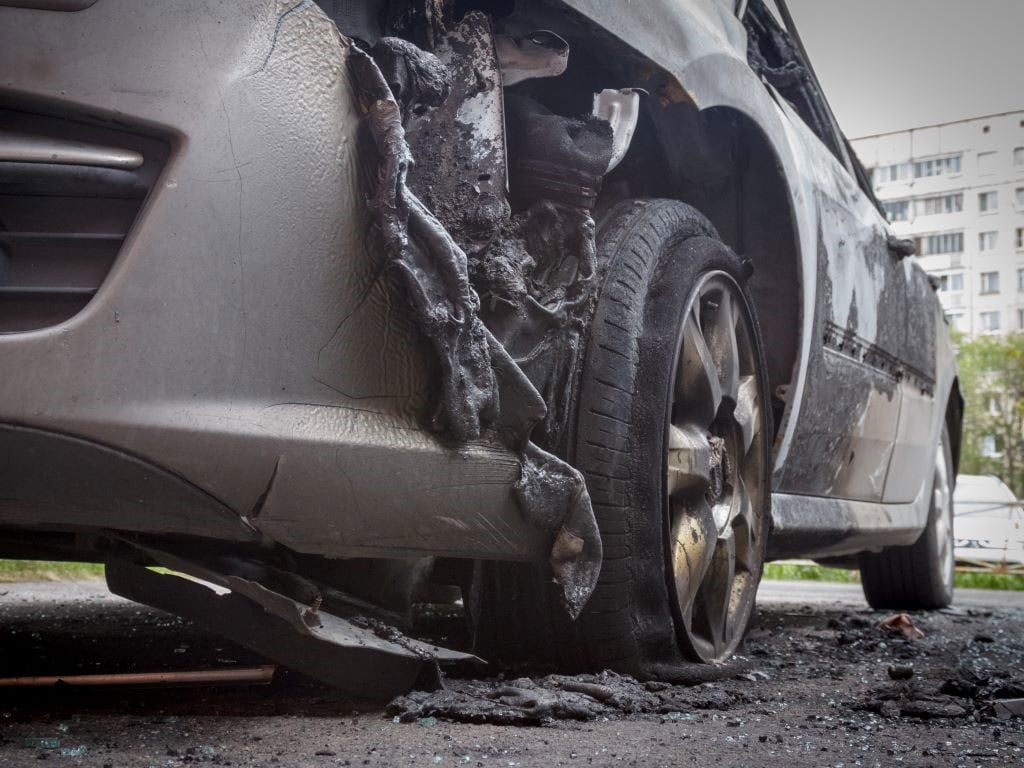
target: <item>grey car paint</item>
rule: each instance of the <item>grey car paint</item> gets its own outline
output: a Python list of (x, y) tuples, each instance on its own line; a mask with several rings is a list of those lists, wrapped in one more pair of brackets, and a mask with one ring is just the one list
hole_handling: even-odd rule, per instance
[[(365, 173), (358, 122), (333, 27), (313, 5), (265, 0), (158, 3), (103, 0), (76, 14), (0, 8), (0, 96), (6, 102), (86, 112), (105, 122), (128, 121), (169, 142), (171, 154), (106, 282), (85, 310), (57, 327), (0, 337), (0, 364), (9, 374), (0, 379), (0, 421), (84, 440), (159, 466), (238, 515), (238, 537), (266, 537), (300, 552), (339, 556), (434, 554), (501, 559), (542, 559), (546, 538), (524, 520), (509, 494), (520, 468), (515, 454), (492, 444), (444, 445), (423, 426), (432, 410), (434, 372), (394, 278), (382, 271), (380, 257), (366, 246)], [(726, 108), (749, 117), (764, 133), (787, 180), (801, 268), (799, 352), (776, 445), (775, 555), (838, 553), (915, 539), (926, 519), (928, 469), (918, 449), (936, 444), (956, 374), (938, 306), (913, 258), (899, 261), (879, 247), (885, 226), (845, 168), (746, 64), (746, 32), (727, 3), (710, 1), (623, 3), (565, 0), (564, 6), (607, 31), (676, 78), (684, 94), (700, 109)], [(902, 377), (886, 376), (883, 365), (855, 361), (824, 343), (829, 328), (906, 369)], [(0, 519), (21, 525), (92, 524), (90, 517), (75, 520), (0, 499)], [(156, 511), (123, 516), (121, 527), (152, 530)], [(841, 415), (822, 419), (825, 395), (846, 403)], [(180, 532), (203, 533), (204, 517), (196, 516)], [(828, 452), (804, 438), (806, 434), (826, 436)], [(904, 300), (880, 312), (880, 300), (894, 295)], [(829, 200), (843, 209), (842, 216), (827, 216)], [(843, 380), (841, 368), (860, 374)]]
[[(103, 0), (87, 10), (68, 14), (3, 8), (0, 69), (5, 102), (42, 101), (144, 125), (171, 142), (171, 154), (106, 282), (85, 310), (58, 327), (0, 337), (0, 366), (9, 373), (0, 380), (0, 419), (96, 442), (167, 469), (235, 511), (264, 536), (301, 552), (340, 556), (427, 553), (524, 559), (543, 554), (543, 543), (521, 516), (508, 490), (519, 474), (518, 458), (507, 450), (482, 443), (448, 448), (424, 429), (420, 418), (433, 410), (431, 361), (419, 343), (410, 311), (380, 261), (364, 244), (368, 221), (356, 114), (333, 24), (312, 5), (277, 2), (136, 3), (129, 0)], [(155, 522), (143, 513), (122, 522), (129, 529), (148, 530)], [(184, 532), (203, 534), (204, 517), (198, 515)], [(41, 57), (45, 66), (22, 66)], [(90, 519), (60, 521), (87, 526)]]

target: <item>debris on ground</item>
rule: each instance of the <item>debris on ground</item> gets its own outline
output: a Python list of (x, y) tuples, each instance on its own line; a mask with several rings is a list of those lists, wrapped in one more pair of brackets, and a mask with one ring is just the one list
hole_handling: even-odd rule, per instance
[[(192, 689), (25, 688), (0, 690), (0, 766), (34, 764), (40, 759), (84, 766), (213, 764), (275, 768), (285, 765), (497, 765), (524, 768), (588, 765), (780, 765), (807, 768), (846, 766), (1024, 766), (1024, 608), (909, 614), (926, 636), (914, 640), (878, 625), (888, 615), (854, 607), (810, 607), (774, 604), (762, 606), (740, 652), (728, 665), (661, 670), (666, 676), (640, 679), (621, 674), (556, 675), (522, 666), (488, 679), (448, 678), (447, 690), (395, 699), (386, 713), (281, 668), (270, 686)], [(120, 673), (140, 668), (178, 670), (230, 657), (240, 666), (259, 665), (260, 658), (178, 617), (107, 598), (81, 602), (0, 602), (4, 641), (0, 646), (0, 674)], [(88, 750), (75, 757), (61, 753), (83, 746)], [(173, 650), (188, 646), (186, 657)]]
[(31, 749), (57, 749), (60, 745), (59, 739), (51, 737), (26, 737), (23, 741), (23, 747)]
[(252, 667), (238, 667), (230, 669), (213, 669), (105, 674), (78, 674), (0, 677), (0, 688), (11, 688), (69, 686), (104, 687), (117, 686), (154, 687), (190, 687), (244, 684), (253, 685), (269, 685), (273, 680), (276, 667), (272, 665), (261, 665)]
[[(645, 715), (661, 715), (697, 710), (727, 710), (747, 699), (741, 692), (725, 690), (712, 682), (686, 686), (660, 681), (641, 682), (630, 676), (606, 671), (599, 674), (574, 676), (552, 675), (536, 679), (526, 677), (509, 680), (451, 680), (443, 691), (413, 693), (395, 698), (388, 706), (386, 713), (400, 722), (416, 722), (425, 717), (438, 718), (459, 722), (505, 725), (538, 725), (560, 720), (587, 720)], [(728, 677), (735, 677), (735, 670), (727, 665), (722, 666), (731, 672)]]
[(1008, 719), (1013, 717), (1020, 718), (1024, 718), (1024, 698), (1000, 700), (993, 702), (992, 709), (992, 715), (998, 719)]
[(880, 622), (879, 626), (888, 629), (902, 632), (904, 636), (910, 639), (920, 639), (924, 637), (924, 633), (920, 629), (916, 627), (911, 617), (906, 613), (899, 613), (891, 616)]
[(888, 674), (891, 679), (896, 680), (907, 680), (914, 676), (914, 670), (913, 666), (907, 665), (890, 665), (888, 668)]

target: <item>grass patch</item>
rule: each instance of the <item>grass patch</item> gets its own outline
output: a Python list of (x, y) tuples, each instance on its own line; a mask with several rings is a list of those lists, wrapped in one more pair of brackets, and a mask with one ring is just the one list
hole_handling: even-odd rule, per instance
[(812, 564), (779, 562), (765, 565), (763, 578), (769, 580), (795, 580), (849, 583), (859, 583), (859, 572), (825, 567)]
[(89, 563), (54, 561), (22, 560), (0, 560), (0, 583), (9, 583), (31, 581), (61, 581), (95, 579), (102, 578), (104, 573), (104, 565), (97, 563)]
[[(764, 579), (771, 580), (835, 582), (842, 583), (859, 583), (860, 579), (857, 571), (824, 567), (808, 563), (779, 562), (767, 564), (764, 570)], [(1006, 574), (986, 572), (956, 572), (955, 577), (955, 586), (959, 588), (995, 590), (1024, 591), (1024, 574)]]
[[(29, 581), (65, 581), (103, 578), (104, 570), (103, 564), (56, 561), (17, 560), (0, 560), (0, 583), (9, 583)], [(770, 580), (831, 582), (859, 584), (860, 580), (858, 571), (823, 567), (809, 563), (778, 562), (766, 564), (763, 579)], [(954, 578), (957, 588), (974, 589), (1024, 591), (1024, 575), (981, 572), (958, 572)], [(154, 569), (163, 572), (171, 572), (164, 569)]]
[(976, 589), (999, 590), (1024, 591), (1024, 575), (1018, 574), (1006, 574), (983, 572), (957, 572), (956, 577), (956, 586), (962, 588)]

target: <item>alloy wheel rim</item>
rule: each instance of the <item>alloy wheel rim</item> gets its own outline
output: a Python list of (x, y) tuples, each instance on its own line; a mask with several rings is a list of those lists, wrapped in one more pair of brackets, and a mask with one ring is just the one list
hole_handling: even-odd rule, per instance
[(763, 561), (764, 501), (767, 468), (758, 360), (749, 311), (736, 283), (727, 273), (715, 272), (704, 275), (691, 293), (683, 323), (669, 419), (665, 471), (669, 512), (671, 580), (674, 589), (676, 618), (683, 643), (704, 661), (719, 661), (729, 657), (739, 643), (753, 607)]
[(945, 458), (945, 445), (941, 438), (938, 447), (932, 498), (934, 521), (935, 544), (937, 549), (937, 561), (940, 565), (944, 589), (952, 590), (955, 569), (952, 520), (952, 493), (948, 467)]

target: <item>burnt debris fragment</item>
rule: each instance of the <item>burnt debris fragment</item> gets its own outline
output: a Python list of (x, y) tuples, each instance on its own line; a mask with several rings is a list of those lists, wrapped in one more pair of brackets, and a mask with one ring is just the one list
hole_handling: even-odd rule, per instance
[[(400, 722), (409, 723), (434, 718), (464, 723), (528, 726), (568, 720), (586, 721), (601, 718), (618, 719), (623, 717), (660, 715), (670, 720), (697, 720), (696, 710), (727, 710), (749, 699), (744, 693), (708, 683), (694, 685), (692, 681), (680, 684), (656, 681), (642, 682), (628, 675), (605, 671), (598, 674), (567, 676), (554, 674), (539, 678), (521, 677), (508, 680), (447, 680), (445, 688), (434, 691), (417, 691), (394, 698), (387, 706), (386, 713)], [(737, 672), (731, 665), (718, 668), (719, 680), (727, 681)]]
[(558, 76), (565, 72), (568, 62), (570, 46), (561, 36), (549, 30), (536, 30), (524, 35), (501, 34), (494, 37), (494, 45), (502, 75), (503, 86), (507, 87), (531, 79)]
[[(146, 548), (128, 553), (129, 560), (111, 556), (106, 565), (105, 574), (109, 590), (128, 599), (186, 617), (289, 667), (357, 696), (386, 699), (414, 688), (433, 690), (442, 687), (439, 664), (473, 660), (472, 656), (413, 640), (372, 617), (345, 617), (320, 609), (319, 598), (312, 607), (249, 578), (231, 573), (232, 564), (225, 560), (215, 564), (226, 572), (216, 572), (198, 562), (177, 557), (156, 549)], [(141, 554), (165, 567), (174, 567), (175, 573), (157, 573), (131, 561)], [(179, 575), (186, 573), (201, 581)]]
[(443, 103), (451, 89), (451, 78), (448, 70), (435, 56), (400, 38), (386, 37), (380, 39), (370, 52), (380, 69), (394, 97), (402, 105), (403, 110), (419, 105), (436, 107)]

